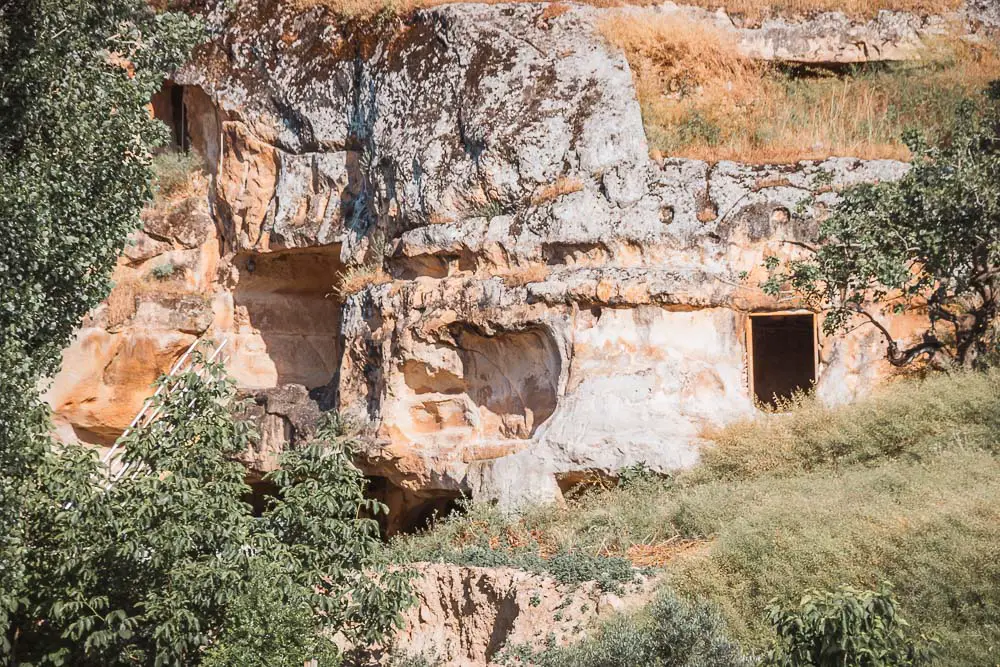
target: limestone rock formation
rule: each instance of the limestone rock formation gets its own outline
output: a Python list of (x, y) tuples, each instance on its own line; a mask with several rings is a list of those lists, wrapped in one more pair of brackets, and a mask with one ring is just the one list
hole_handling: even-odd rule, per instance
[[(464, 493), (511, 504), (559, 498), (560, 489), (591, 473), (609, 474), (639, 461), (664, 471), (693, 464), (704, 429), (754, 414), (754, 377), (805, 373), (827, 400), (848, 400), (887, 373), (877, 336), (863, 329), (843, 339), (808, 333), (808, 368), (756, 355), (750, 341), (755, 314), (794, 311), (795, 301), (766, 298), (758, 288), (764, 255), (794, 256), (846, 184), (896, 178), (907, 168), (903, 163), (842, 158), (774, 167), (650, 158), (628, 64), (595, 30), (603, 10), (575, 5), (556, 13), (543, 4), (447, 5), (417, 11), (407, 20), (338, 24), (317, 8), (300, 12), (274, 0), (216, 9), (218, 35), (178, 74), (191, 142), (205, 160), (208, 198), (170, 203), (170, 210), (152, 215), (121, 262), (118, 288), (81, 331), (49, 396), (64, 435), (106, 445), (125, 427), (147, 393), (142, 390), (198, 336), (229, 337), (228, 365), (234, 378), (256, 401), (265, 441), (247, 460), (258, 471), (273, 465), (274, 453), (306, 436), (320, 411), (339, 410), (362, 424), (371, 436), (362, 464), (415, 517), (434, 502)], [(787, 28), (769, 23), (745, 33), (745, 43), (766, 57), (851, 60), (846, 47), (817, 44), (806, 27), (781, 46), (772, 36)], [(881, 15), (872, 29), (906, 45), (928, 26)], [(169, 260), (176, 272), (163, 281), (150, 275)], [(892, 325), (904, 336), (910, 324), (901, 317)]]

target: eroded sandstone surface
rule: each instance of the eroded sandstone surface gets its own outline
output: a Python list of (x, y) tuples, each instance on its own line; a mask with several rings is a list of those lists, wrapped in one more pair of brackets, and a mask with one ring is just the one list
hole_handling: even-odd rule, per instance
[[(148, 394), (148, 384), (199, 337), (228, 340), (227, 367), (254, 400), (264, 439), (247, 461), (258, 472), (273, 466), (275, 453), (307, 436), (321, 411), (338, 410), (363, 425), (371, 443), (361, 462), (408, 522), (461, 493), (511, 504), (559, 498), (560, 488), (592, 472), (608, 474), (639, 462), (664, 471), (693, 465), (705, 429), (755, 414), (747, 337), (751, 314), (796, 309), (795, 301), (768, 298), (759, 290), (764, 256), (799, 253), (844, 185), (898, 178), (904, 163), (841, 158), (774, 167), (650, 158), (627, 61), (598, 35), (599, 9), (572, 5), (556, 13), (543, 4), (447, 5), (418, 11), (406, 19), (339, 25), (318, 9), (300, 11), (266, 0), (225, 18), (224, 4), (216, 11), (217, 35), (174, 80), (182, 89), (190, 141), (205, 161), (205, 188), (154, 210), (119, 264), (116, 292), (83, 326), (49, 395), (62, 436), (106, 446), (123, 430)], [(873, 330), (861, 329), (842, 339), (817, 335), (816, 389), (827, 401), (849, 400), (887, 374), (881, 342)], [(817, 42), (803, 26), (769, 24), (744, 31), (744, 44), (764, 57), (857, 60), (857, 49)], [(883, 16), (885, 43), (864, 57), (900, 57), (935, 21)], [(892, 323), (901, 337), (911, 326), (899, 317)], [(801, 36), (799, 41), (774, 37), (783, 29)]]
[(404, 628), (396, 634), (396, 643), (411, 655), (436, 656), (443, 664), (467, 667), (501, 663), (503, 647), (527, 646), (538, 651), (549, 644), (562, 645), (578, 640), (593, 631), (596, 619), (636, 607), (650, 597), (654, 580), (649, 579), (631, 584), (620, 595), (602, 590), (591, 582), (577, 585), (562, 584), (548, 577), (506, 567), (490, 568), (428, 563), (419, 563), (414, 566), (417, 573), (414, 583), (415, 605), (406, 612)]

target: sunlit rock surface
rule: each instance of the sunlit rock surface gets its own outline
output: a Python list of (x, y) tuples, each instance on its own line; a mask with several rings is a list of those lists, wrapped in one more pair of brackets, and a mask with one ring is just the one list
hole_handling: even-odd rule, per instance
[[(48, 395), (62, 436), (106, 446), (125, 428), (150, 391), (148, 384), (200, 336), (227, 341), (227, 368), (254, 403), (264, 440), (246, 460), (258, 473), (272, 468), (278, 452), (307, 436), (322, 411), (337, 410), (355, 420), (369, 437), (361, 462), (397, 510), (417, 519), (438, 501), (464, 494), (511, 504), (559, 498), (560, 490), (591, 473), (608, 474), (637, 462), (666, 471), (693, 465), (706, 430), (755, 414), (748, 351), (749, 314), (796, 309), (797, 302), (766, 297), (759, 289), (765, 255), (792, 256), (815, 237), (819, 221), (846, 185), (898, 178), (905, 164), (842, 158), (773, 167), (650, 158), (628, 65), (596, 32), (601, 10), (575, 6), (559, 14), (539, 4), (443, 6), (419, 11), (405, 21), (336, 27), (318, 10), (294, 13), (272, 2), (248, 3), (175, 79), (182, 89), (192, 144), (204, 158), (207, 185), (149, 218), (120, 262), (115, 293), (85, 323)], [(887, 374), (881, 342), (873, 330), (861, 329), (844, 338), (817, 337), (816, 389), (826, 401), (850, 400)], [(747, 44), (785, 58), (768, 39), (781, 26), (765, 25), (744, 36)], [(900, 34), (919, 37), (919, 29), (900, 18)], [(892, 324), (903, 337), (913, 324), (900, 318)], [(174, 272), (159, 278), (152, 271), (169, 262)], [(802, 54), (820, 47), (803, 36)]]

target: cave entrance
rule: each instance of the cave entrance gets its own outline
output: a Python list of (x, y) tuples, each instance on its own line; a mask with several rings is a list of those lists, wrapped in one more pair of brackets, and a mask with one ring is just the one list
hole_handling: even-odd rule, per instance
[(187, 152), (191, 144), (188, 123), (187, 109), (185, 103), (185, 87), (174, 83), (170, 81), (166, 81), (158, 92), (152, 97), (151, 104), (154, 117), (166, 124), (170, 130), (171, 141), (167, 150)]
[(811, 313), (767, 313), (751, 315), (748, 331), (748, 355), (751, 392), (760, 404), (776, 408), (796, 392), (809, 390), (815, 382), (818, 362), (818, 352), (815, 315)]
[(372, 517), (378, 521), (382, 537), (387, 538), (402, 534), (411, 534), (427, 528), (435, 521), (460, 510), (461, 493), (457, 491), (436, 490), (424, 492), (416, 492), (400, 487), (386, 477), (378, 476), (368, 476), (365, 496), (377, 500), (388, 507), (388, 513)]
[(272, 482), (263, 480), (259, 479), (248, 479), (246, 482), (250, 490), (243, 497), (243, 501), (249, 504), (252, 509), (252, 513), (254, 517), (261, 517), (269, 505), (272, 499), (279, 497), (279, 491), (277, 486)]

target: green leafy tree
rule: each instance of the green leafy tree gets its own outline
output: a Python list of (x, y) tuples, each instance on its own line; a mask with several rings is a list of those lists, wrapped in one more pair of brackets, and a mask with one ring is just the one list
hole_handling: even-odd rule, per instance
[[(820, 224), (819, 244), (808, 257), (781, 265), (774, 256), (765, 263), (773, 272), (763, 289), (774, 296), (789, 288), (812, 308), (825, 311), (824, 328), (828, 335), (865, 322), (877, 327), (886, 340), (888, 361), (902, 367), (919, 358), (929, 358), (935, 366), (976, 366), (990, 349), (1000, 296), (1000, 116), (995, 93), (984, 104), (965, 103), (945, 139), (931, 146), (918, 134), (910, 132), (904, 139), (914, 155), (911, 168), (899, 181), (857, 185), (845, 190), (833, 214)], [(888, 313), (925, 312), (929, 324), (917, 343), (906, 348), (893, 338), (884, 318)]]
[(314, 657), (336, 665), (338, 650), (328, 637), (338, 633), (357, 645), (384, 640), (411, 601), (407, 573), (380, 565), (382, 545), (375, 516), (386, 508), (363, 495), (364, 478), (349, 456), (349, 440), (331, 424), (321, 429), (317, 441), (280, 457), (281, 469), (265, 478), (277, 489), (260, 516), (253, 516), (244, 466), (235, 459), (255, 437), (247, 422), (234, 420), (235, 389), (219, 365), (209, 364), (201, 374), (191, 371), (176, 377), (154, 403), (158, 418), (125, 437), (127, 472), (108, 488), (94, 458), (80, 448), (65, 449), (58, 469), (44, 471), (50, 503), (36, 509), (31, 524), (39, 532), (33, 537), (26, 600), (15, 630), (17, 659), (34, 664), (108, 665), (256, 665), (293, 665)]
[(834, 592), (806, 591), (796, 607), (786, 608), (774, 599), (767, 610), (778, 639), (763, 663), (770, 667), (914, 667), (930, 664), (934, 658), (933, 643), (926, 640), (911, 638), (908, 624), (897, 612), (897, 604), (887, 586), (875, 591), (865, 591), (842, 585)]
[(167, 72), (179, 64), (202, 33), (197, 22), (179, 14), (154, 14), (142, 0), (0, 0), (0, 307), (0, 527), (0, 628), (0, 655), (9, 651), (16, 639), (7, 620), (23, 605), (27, 526), (23, 512), (26, 504), (42, 505), (38, 475), (59, 465), (50, 460), (49, 419), (38, 392), (41, 383), (56, 372), (62, 351), (82, 317), (108, 293), (110, 273), (129, 232), (139, 224), (139, 211), (150, 194), (150, 148), (165, 138), (165, 127), (148, 116), (145, 106)]

